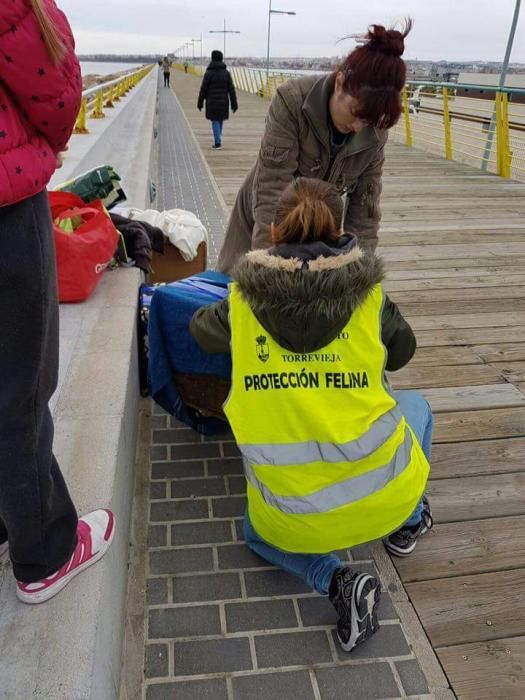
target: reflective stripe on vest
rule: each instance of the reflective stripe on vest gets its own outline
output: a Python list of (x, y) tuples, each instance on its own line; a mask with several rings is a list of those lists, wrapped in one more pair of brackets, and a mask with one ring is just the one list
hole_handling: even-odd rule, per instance
[(308, 496), (299, 497), (291, 496), (277, 496), (258, 480), (250, 461), (245, 458), (244, 463), (246, 477), (261, 493), (266, 503), (278, 509), (284, 513), (299, 515), (326, 512), (344, 505), (356, 502), (381, 490), (391, 481), (402, 473), (410, 463), (413, 441), (411, 433), (407, 426), (404, 440), (397, 449), (391, 461), (387, 464), (356, 477), (335, 484)]
[(239, 448), (246, 462), (256, 465), (286, 466), (292, 464), (306, 464), (314, 462), (334, 463), (343, 461), (350, 462), (358, 461), (369, 456), (374, 452), (392, 436), (404, 417), (397, 404), (393, 409), (384, 414), (373, 424), (367, 432), (357, 439), (343, 444), (309, 441), (298, 443), (248, 444), (239, 444)]

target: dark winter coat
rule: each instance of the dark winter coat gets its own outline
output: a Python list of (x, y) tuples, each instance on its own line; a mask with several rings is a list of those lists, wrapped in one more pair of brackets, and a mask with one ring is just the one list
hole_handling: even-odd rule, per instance
[[(382, 282), (384, 274), (382, 260), (372, 254), (363, 254), (354, 237), (348, 234), (342, 237), (335, 247), (320, 243), (300, 245), (286, 245), (247, 253), (238, 264), (233, 274), (242, 294), (265, 329), (281, 346), (295, 353), (310, 353), (321, 349), (334, 340), (348, 322), (354, 309), (362, 303), (373, 286)], [(388, 352), (386, 370), (395, 371), (406, 365), (415, 353), (416, 343), (414, 333), (394, 303), (386, 296), (382, 314), (382, 340)], [(206, 352), (230, 352), (230, 332), (228, 299), (199, 309), (194, 315), (190, 325), (190, 333)]]
[(198, 109), (201, 110), (206, 101), (206, 118), (211, 121), (223, 121), (228, 120), (230, 102), (233, 112), (237, 112), (238, 106), (236, 93), (232, 78), (226, 67), (226, 64), (221, 61), (212, 61), (209, 65), (203, 79), (198, 99)]

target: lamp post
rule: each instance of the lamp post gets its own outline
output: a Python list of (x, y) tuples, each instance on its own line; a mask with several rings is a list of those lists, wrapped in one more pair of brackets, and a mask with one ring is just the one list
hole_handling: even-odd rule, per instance
[(200, 39), (192, 39), (193, 51), (193, 57), (195, 58), (194, 44), (196, 43), (200, 43), (200, 57), (201, 71), (203, 74), (203, 41), (202, 34), (201, 32)]
[(270, 61), (270, 49), (271, 27), (271, 19), (273, 14), (286, 15), (290, 15), (295, 16), (296, 12), (292, 11), (288, 11), (276, 10), (272, 9), (272, 0), (269, 0), (268, 25), (267, 57), (266, 66), (266, 73), (267, 85), (269, 81)]
[[(508, 69), (516, 29), (520, 12), (521, 0), (516, 0), (515, 8), (510, 30), (505, 54), (499, 81), (499, 89), (504, 87)], [(482, 162), (482, 169), (487, 171), (492, 146), (494, 131), (496, 123), (496, 110), (494, 109), (489, 128), (485, 150)]]
[(223, 34), (224, 38), (224, 47), (223, 54), (224, 60), (226, 57), (226, 35), (229, 34), (238, 34), (242, 33), (240, 31), (232, 30), (227, 30), (226, 27), (226, 21), (224, 18), (224, 29), (222, 30), (209, 30), (209, 33), (214, 33)]

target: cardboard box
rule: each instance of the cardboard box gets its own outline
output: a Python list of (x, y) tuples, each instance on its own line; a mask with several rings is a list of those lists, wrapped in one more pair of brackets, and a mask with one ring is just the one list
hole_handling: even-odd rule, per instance
[(174, 246), (166, 239), (164, 255), (154, 252), (151, 265), (152, 269), (148, 279), (150, 283), (163, 283), (173, 282), (193, 275), (205, 271), (207, 267), (207, 247), (204, 241), (198, 247), (197, 257), (191, 261), (185, 261), (178, 249)]

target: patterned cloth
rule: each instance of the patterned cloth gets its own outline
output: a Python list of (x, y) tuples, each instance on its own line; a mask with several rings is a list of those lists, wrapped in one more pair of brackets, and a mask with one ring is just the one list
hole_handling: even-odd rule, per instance
[(210, 434), (224, 431), (225, 423), (219, 419), (205, 416), (184, 404), (175, 386), (174, 379), (175, 372), (190, 374), (202, 374), (229, 379), (231, 375), (231, 361), (229, 353), (208, 354), (200, 348), (189, 332), (191, 318), (197, 309), (225, 298), (228, 293), (229, 277), (221, 273), (208, 271), (180, 281), (164, 285), (142, 285), (140, 292), (139, 333), (139, 346), (141, 354), (141, 385), (143, 393), (149, 393), (168, 412), (199, 432)]

